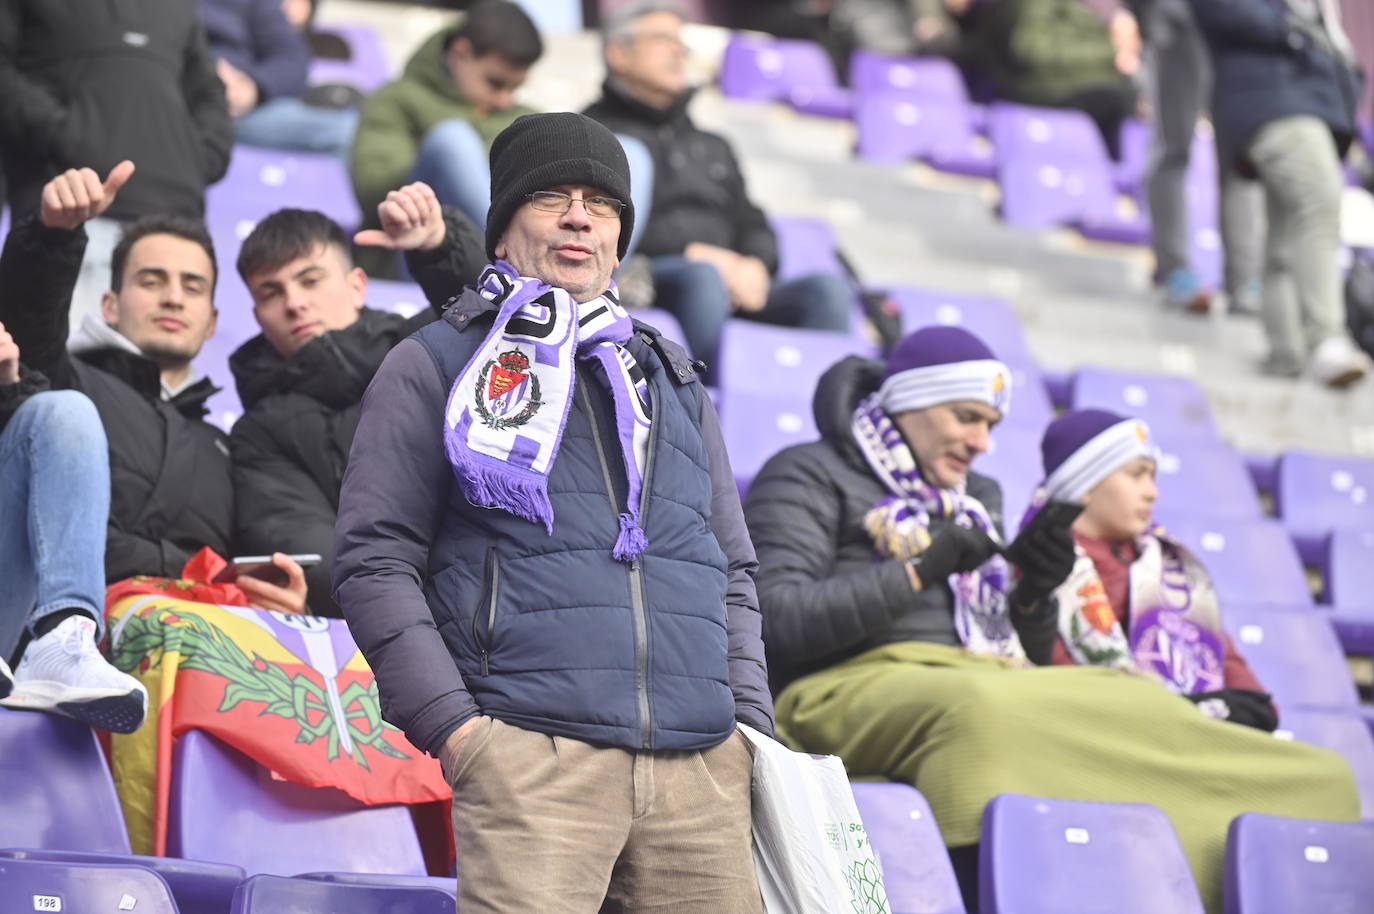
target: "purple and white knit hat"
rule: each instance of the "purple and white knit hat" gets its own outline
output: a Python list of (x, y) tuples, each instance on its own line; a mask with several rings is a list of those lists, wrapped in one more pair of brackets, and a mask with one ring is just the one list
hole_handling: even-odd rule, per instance
[(899, 341), (887, 359), (884, 379), (878, 390), (879, 404), (888, 415), (922, 409), (939, 404), (962, 400), (972, 400), (984, 403), (1000, 411), (1004, 416), (1009, 412), (1012, 383), (1012, 374), (983, 342), (967, 330), (954, 326), (930, 326), (915, 331)]
[(1126, 418), (1105, 410), (1085, 409), (1067, 413), (1050, 423), (1042, 439), (1042, 456), (1046, 477), (1042, 487), (1050, 499), (1077, 502), (1101, 481), (1130, 460), (1141, 457), (1158, 460), (1159, 452), (1146, 423), (1141, 420)]

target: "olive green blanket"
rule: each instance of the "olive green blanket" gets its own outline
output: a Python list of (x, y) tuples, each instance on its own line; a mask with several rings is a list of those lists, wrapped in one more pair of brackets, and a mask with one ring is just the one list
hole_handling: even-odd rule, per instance
[(775, 703), (780, 734), (801, 750), (841, 756), (851, 777), (880, 776), (914, 785), (929, 801), (948, 847), (977, 844), (984, 805), (997, 794), (1015, 793), (1075, 800), (1150, 803), (1168, 814), (1188, 857), (1208, 911), (1221, 912), (1225, 838), (1231, 819), (1244, 812), (1343, 821), (1359, 819), (1359, 802), (1352, 773), (1340, 755), (1314, 746), (1280, 740), (1262, 731), (1207, 718), (1192, 703), (1142, 675), (1105, 668), (1064, 666), (1024, 668), (948, 646), (910, 642), (883, 646), (788, 685)]

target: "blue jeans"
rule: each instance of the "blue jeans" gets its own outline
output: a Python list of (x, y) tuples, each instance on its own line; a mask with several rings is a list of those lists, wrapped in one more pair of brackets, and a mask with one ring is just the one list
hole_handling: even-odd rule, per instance
[(358, 119), (358, 112), (353, 109), (326, 108), (308, 105), (299, 98), (283, 97), (270, 100), (238, 118), (235, 125), (238, 143), (270, 148), (328, 153), (343, 158), (349, 154)]
[[(726, 286), (718, 271), (711, 264), (690, 261), (680, 255), (655, 257), (652, 262), (656, 306), (671, 312), (682, 326), (686, 341), (693, 354), (707, 362), (709, 380), (718, 355), (720, 336), (725, 323), (732, 315)], [(834, 274), (812, 274), (773, 284), (763, 309), (756, 312), (741, 312), (733, 316), (771, 324), (848, 333), (857, 296), (847, 279)]]
[(16, 648), (22, 632), (53, 612), (72, 609), (84, 610), (103, 628), (104, 557), (110, 497), (108, 446), (99, 414), (87, 396), (73, 390), (39, 393), (23, 403), (0, 433), (0, 591), (0, 656), (8, 657)]

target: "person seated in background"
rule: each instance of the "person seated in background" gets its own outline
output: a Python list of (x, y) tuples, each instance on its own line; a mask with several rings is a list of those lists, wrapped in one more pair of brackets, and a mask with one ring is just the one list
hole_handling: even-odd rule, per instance
[[(111, 488), (105, 551), (105, 579), (110, 582), (141, 574), (177, 578), (189, 558), (206, 545), (225, 558), (232, 556), (233, 495), (228, 443), (222, 431), (203, 421), (206, 400), (218, 389), (194, 369), (193, 361), (217, 323), (213, 297), (217, 273), (212, 242), (201, 223), (177, 217), (146, 217), (131, 224), (114, 249), (111, 282), (100, 303), (101, 319), (87, 317), (68, 350), (68, 310), (85, 243), (84, 223), (107, 209), (135, 168), (127, 160), (117, 165), (103, 183), (92, 169), (69, 170), (44, 186), (40, 211), (18, 219), (0, 252), (0, 317), (33, 370), (45, 376), (53, 388), (81, 391), (94, 403), (108, 439)], [(304, 571), (282, 554), (273, 559), (290, 577), (287, 588), (245, 578), (239, 583), (255, 607), (297, 612), (304, 608)]]
[[(1278, 726), (1277, 710), (1223, 628), (1217, 596), (1203, 564), (1153, 523), (1158, 453), (1145, 423), (1101, 410), (1086, 409), (1068, 413), (1048, 425), (1042, 444), (1045, 475), (1042, 498), (1084, 505), (1072, 528), (1076, 547), (1072, 569), (1050, 597), (1058, 620), (1052, 663), (1094, 665), (1144, 671), (1193, 702), (1207, 715), (1271, 732)], [(1053, 577), (1062, 566), (1042, 569)]]
[(352, 109), (319, 107), (307, 104), (302, 97), (306, 93), (310, 51), (303, 33), (287, 19), (282, 0), (199, 0), (200, 13), (219, 78), (223, 82), (230, 113), (234, 118), (238, 142), (256, 146), (324, 152), (342, 156), (350, 149), (358, 113)]
[[(243, 344), (229, 359), (244, 412), (231, 433), (236, 510), (235, 541), (243, 552), (318, 553), (325, 560), (306, 572), (311, 610), (318, 615), (340, 615), (330, 591), (334, 530), (340, 487), (358, 420), (363, 393), (391, 347), (437, 316), (429, 309), (410, 318), (365, 307), (368, 276), (353, 264), (347, 237), (339, 226), (320, 212), (284, 208), (261, 220), (243, 243), (236, 266), (254, 301), (254, 315), (263, 333)], [(487, 262), (483, 244), (471, 222), (455, 211), (442, 212), (432, 189), (417, 183), (393, 192), (380, 207), (381, 230), (360, 232), (358, 243), (409, 251), (411, 271), (433, 290), (430, 300), (439, 306), (476, 279)]]
[[(442, 204), (456, 206), (480, 228), (484, 225), (490, 202), (488, 152), (494, 137), (518, 117), (531, 110), (515, 103), (514, 94), (544, 50), (542, 40), (534, 23), (517, 4), (503, 0), (482, 0), (465, 13), (455, 26), (447, 26), (429, 38), (410, 59), (402, 76), (377, 90), (363, 105), (350, 160), (350, 171), (355, 193), (365, 219), (365, 228), (377, 228), (373, 215), (390, 191), (414, 180), (432, 186)], [(360, 254), (360, 262), (370, 276), (391, 275), (390, 259)]]
[(777, 240), (764, 212), (751, 202), (735, 155), (726, 138), (698, 129), (686, 111), (694, 93), (688, 86), (681, 10), (672, 3), (652, 2), (627, 4), (608, 14), (604, 27), (604, 57), (608, 74), (601, 98), (584, 112), (617, 133), (633, 137), (647, 146), (654, 162), (650, 218), (637, 239), (637, 251), (650, 257), (657, 305), (675, 314), (694, 354), (714, 365), (723, 324), (732, 314), (769, 323), (847, 332), (857, 299), (846, 278), (820, 273), (783, 282), (773, 281), (778, 265)]
[(821, 440), (787, 448), (766, 463), (748, 490), (744, 510), (760, 564), (756, 579), (780, 735), (802, 751), (840, 755), (851, 777), (880, 776), (914, 785), (929, 799), (971, 910), (976, 910), (978, 841), (985, 803), (1000, 793), (1157, 805), (1171, 817), (1210, 910), (1220, 910), (1223, 837), (1232, 819), (1243, 811), (1351, 821), (1359, 817), (1359, 801), (1349, 766), (1334, 753), (1214, 720), (1151, 676), (1109, 665), (1052, 666), (1059, 619), (1050, 596), (1075, 569), (1075, 548), (1068, 514), (1042, 509), (1006, 548), (1000, 545), (1000, 490), (995, 482), (971, 471), (995, 424), (1008, 413), (1009, 373), (982, 342), (959, 327), (931, 327), (903, 337), (885, 363), (851, 357), (830, 368), (818, 386), (814, 404)]
[(44, 377), (21, 366), (21, 352), (4, 325), (0, 323), (0, 506), (0, 644), (0, 702), (10, 707), (53, 711), (114, 732), (132, 733), (145, 719), (147, 695), (141, 683), (107, 663), (96, 646), (103, 629), (105, 531), (110, 497), (109, 470), (105, 435), (92, 401), (77, 391), (50, 391)]
[(1120, 158), (1120, 124), (1136, 110), (1138, 92), (1132, 79), (1139, 67), (1139, 49), (1119, 48), (1102, 17), (1082, 0), (1000, 0), (994, 3), (973, 3), (964, 17), (964, 61), (973, 85), (985, 84), (995, 98), (1029, 105), (1082, 110), (1096, 123), (1112, 159)]

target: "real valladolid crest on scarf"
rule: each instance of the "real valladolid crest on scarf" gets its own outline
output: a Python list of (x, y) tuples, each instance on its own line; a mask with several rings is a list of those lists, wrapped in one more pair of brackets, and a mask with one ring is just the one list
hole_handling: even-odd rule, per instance
[(490, 332), (451, 388), (445, 412), (444, 447), (464, 495), (474, 505), (504, 510), (553, 531), (554, 514), (548, 493), (548, 479), (557, 457), (577, 381), (576, 359), (587, 359), (599, 364), (614, 405), (616, 429), (628, 480), (627, 510), (619, 516), (620, 532), (611, 551), (616, 559), (629, 562), (649, 545), (639, 523), (639, 505), (651, 423), (648, 390), (642, 373), (622, 344), (633, 334), (632, 320), (618, 301), (614, 286), (597, 298), (580, 303), (564, 290), (518, 273), (509, 263), (499, 260), (485, 268), (476, 290), (500, 308)]

